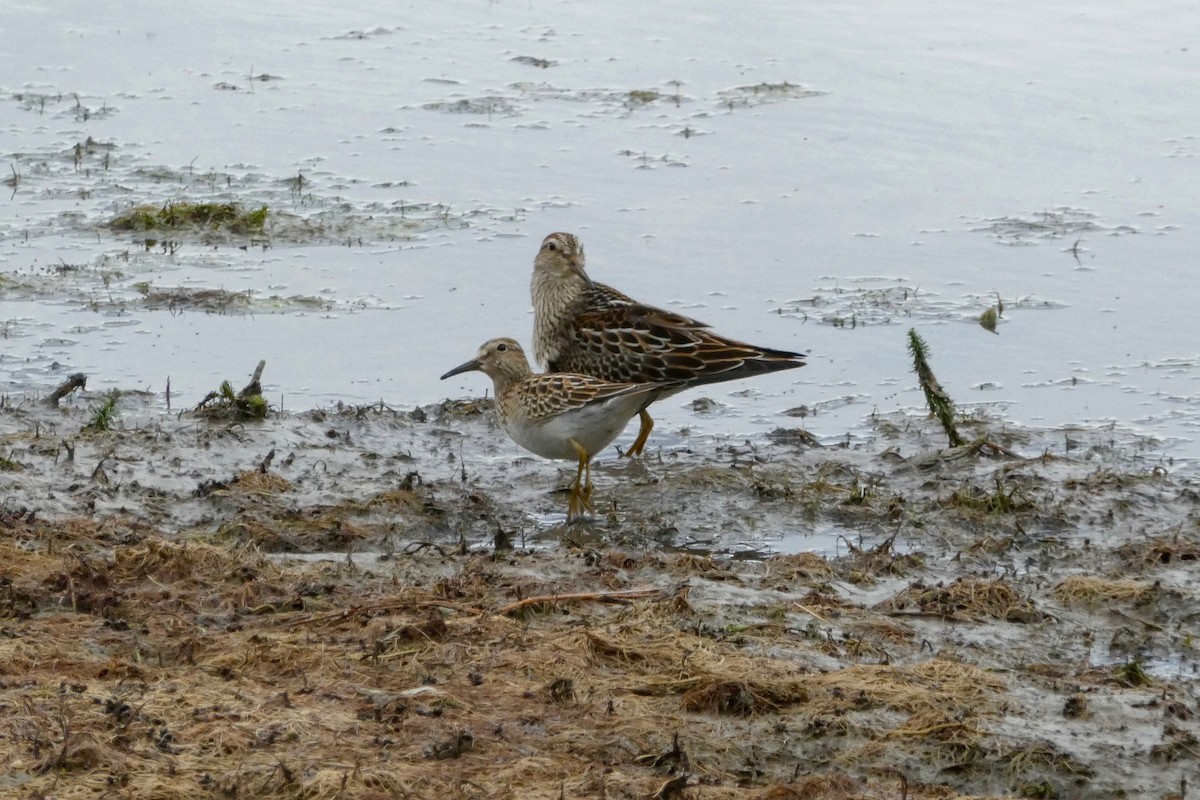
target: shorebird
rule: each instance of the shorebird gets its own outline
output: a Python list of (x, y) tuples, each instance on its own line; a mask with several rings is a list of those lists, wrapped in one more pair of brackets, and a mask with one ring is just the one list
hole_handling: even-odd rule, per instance
[[(570, 233), (556, 232), (546, 236), (534, 261), (531, 290), (534, 313), (534, 356), (548, 371), (579, 373), (618, 383), (674, 383), (676, 388), (658, 393), (656, 400), (693, 386), (714, 383), (803, 366), (805, 354), (756, 346), (717, 335), (705, 323), (636, 301), (608, 285), (592, 281), (586, 271), (582, 241)], [(626, 453), (629, 457), (640, 454), (653, 427), (653, 420), (644, 408), (639, 412), (641, 425), (637, 438)]]
[(591, 508), (592, 485), (590, 471), (591, 458), (615, 439), (629, 421), (662, 393), (676, 388), (671, 384), (612, 382), (581, 374), (559, 373), (534, 374), (519, 343), (512, 338), (496, 338), (483, 343), (475, 358), (445, 373), (441, 380), (469, 371), (482, 371), (493, 380), (496, 399), (496, 411), (500, 425), (517, 444), (541, 457), (577, 461), (578, 467), (568, 503), (568, 520)]

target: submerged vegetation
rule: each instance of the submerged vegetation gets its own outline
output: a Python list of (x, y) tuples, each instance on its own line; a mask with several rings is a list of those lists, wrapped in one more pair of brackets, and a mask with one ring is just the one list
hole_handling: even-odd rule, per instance
[(107, 224), (112, 230), (141, 232), (154, 231), (175, 231), (191, 229), (206, 230), (224, 230), (236, 234), (262, 233), (268, 213), (267, 205), (247, 211), (238, 203), (194, 203), (182, 201), (166, 203), (162, 206), (145, 205), (137, 206), (119, 215)]
[(780, 82), (762, 82), (758, 84), (739, 86), (717, 92), (716, 97), (719, 105), (731, 110), (740, 106), (754, 106), (791, 99), (801, 99), (820, 96), (826, 92), (784, 80)]
[(660, 99), (661, 95), (657, 90), (650, 89), (646, 90), (638, 89), (628, 91), (628, 98), (630, 105), (636, 106), (652, 103)]

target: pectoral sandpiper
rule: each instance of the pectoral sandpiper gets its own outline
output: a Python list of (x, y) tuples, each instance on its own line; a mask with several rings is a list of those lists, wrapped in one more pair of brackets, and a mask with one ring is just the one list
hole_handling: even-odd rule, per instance
[(481, 370), (494, 381), (497, 415), (501, 426), (516, 443), (535, 454), (552, 459), (577, 460), (578, 468), (568, 504), (568, 520), (590, 509), (591, 490), (590, 459), (614, 440), (630, 420), (661, 394), (677, 387), (643, 383), (616, 383), (585, 375), (564, 373), (533, 374), (526, 357), (518, 342), (510, 338), (495, 338), (483, 344), (475, 358), (445, 373), (442, 380), (467, 371)]
[[(636, 301), (609, 286), (592, 281), (586, 272), (583, 245), (573, 234), (558, 232), (546, 236), (534, 262), (531, 289), (534, 312), (534, 355), (551, 373), (560, 371), (592, 375), (603, 380), (622, 383), (674, 383), (676, 388), (658, 393), (654, 400), (693, 386), (714, 383), (803, 366), (805, 354), (754, 346), (718, 335), (702, 322)], [(641, 429), (626, 455), (640, 454), (653, 427), (653, 419), (644, 408), (640, 411)]]

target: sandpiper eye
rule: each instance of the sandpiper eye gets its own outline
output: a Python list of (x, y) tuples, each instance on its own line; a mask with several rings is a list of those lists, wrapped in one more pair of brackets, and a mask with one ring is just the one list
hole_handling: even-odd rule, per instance
[(550, 241), (546, 243), (546, 248), (551, 251), (557, 250), (557, 245), (555, 241)]
[(496, 346), (496, 352), (506, 352), (508, 349), (508, 345), (501, 343)]

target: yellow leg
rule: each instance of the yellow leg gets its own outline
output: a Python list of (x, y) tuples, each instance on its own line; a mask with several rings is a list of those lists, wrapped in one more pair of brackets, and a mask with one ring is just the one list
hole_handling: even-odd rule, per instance
[(590, 502), (592, 494), (593, 488), (591, 477), (590, 462), (590, 457), (586, 462), (584, 474), (585, 478), (582, 495), (582, 501), (585, 507), (592, 511), (592, 507)]
[(579, 457), (579, 461), (576, 478), (571, 487), (568, 509), (568, 520), (578, 516), (582, 516), (584, 511), (592, 511), (590, 500), (592, 489), (590, 473), (590, 455), (578, 441), (573, 438), (569, 440)]
[(645, 409), (639, 413), (640, 425), (639, 433), (635, 441), (624, 455), (630, 457), (641, 455), (647, 440), (653, 428), (654, 424), (653, 420)]

